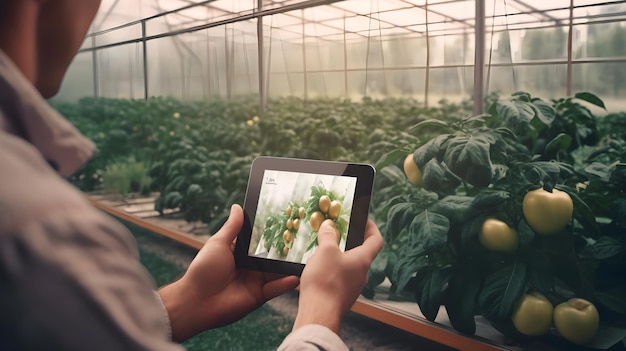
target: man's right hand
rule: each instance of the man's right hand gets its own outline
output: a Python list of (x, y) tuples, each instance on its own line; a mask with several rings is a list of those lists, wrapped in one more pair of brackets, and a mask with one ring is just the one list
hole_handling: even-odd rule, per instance
[(344, 252), (339, 249), (337, 242), (336, 230), (332, 224), (325, 221), (318, 231), (318, 247), (315, 253), (307, 263), (301, 277), (299, 307), (293, 329), (309, 324), (316, 324), (325, 326), (339, 334), (340, 321), (343, 314), (349, 310), (356, 300), (367, 282), (369, 266), (383, 247), (383, 239), (375, 223), (370, 219), (367, 224), (364, 241), (362, 245)]

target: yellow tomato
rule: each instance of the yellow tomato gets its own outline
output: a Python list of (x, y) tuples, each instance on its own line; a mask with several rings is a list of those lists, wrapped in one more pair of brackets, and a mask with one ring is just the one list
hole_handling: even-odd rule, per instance
[(413, 184), (417, 186), (422, 186), (423, 182), (423, 176), (417, 165), (413, 159), (413, 154), (408, 154), (405, 159), (403, 167), (406, 175), (409, 181)]
[(331, 202), (330, 207), (328, 213), (331, 219), (336, 219), (338, 218), (342, 208), (342, 203), (336, 200), (335, 200)]
[(547, 333), (551, 328), (553, 316), (553, 306), (547, 298), (542, 294), (538, 292), (531, 292), (533, 293), (524, 294), (515, 304), (512, 320), (514, 327), (522, 334), (530, 336), (538, 336)]
[(599, 314), (594, 304), (584, 299), (578, 298), (573, 298), (556, 306), (554, 310), (554, 324), (559, 334), (569, 341), (578, 344), (583, 344), (587, 343), (593, 339), (599, 327)]
[(570, 196), (565, 192), (554, 189), (550, 192), (541, 188), (528, 192), (523, 199), (523, 214), (530, 227), (537, 233), (547, 235), (559, 232), (565, 228), (573, 213), (573, 202)]
[(325, 217), (323, 213), (319, 211), (316, 211), (310, 216), (309, 223), (313, 231), (318, 231), (321, 224), (324, 221)]
[(518, 233), (504, 222), (500, 220), (492, 218), (489, 218), (484, 221), (479, 233), (479, 242), (486, 248), (493, 251), (508, 253), (513, 253), (519, 248), (519, 237)]
[(320, 210), (324, 213), (328, 213), (330, 207), (331, 201), (329, 197), (330, 196), (324, 195), (319, 198), (319, 200), (318, 205)]

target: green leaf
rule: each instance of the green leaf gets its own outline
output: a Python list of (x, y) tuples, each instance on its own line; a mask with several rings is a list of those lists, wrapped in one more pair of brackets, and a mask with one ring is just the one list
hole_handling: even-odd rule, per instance
[(450, 127), (448, 122), (437, 119), (428, 119), (423, 121), (422, 121), (410, 127), (409, 126), (409, 130), (415, 129), (421, 127), (425, 125), (434, 125), (446, 127)]
[(412, 222), (416, 215), (417, 211), (413, 203), (400, 203), (394, 205), (390, 208), (388, 212), (387, 223), (388, 229), (387, 233), (389, 233), (387, 239), (392, 243), (397, 235), (397, 233), (401, 232), (403, 228), (409, 226), (411, 222)]
[(592, 93), (586, 92), (578, 92), (580, 93), (576, 93), (574, 97), (581, 100), (585, 101), (606, 110), (605, 104), (604, 103), (599, 97)]
[(480, 268), (474, 265), (468, 264), (466, 265), (459, 265), (459, 271), (454, 274), (450, 281), (446, 292), (445, 303), (450, 322), (454, 329), (462, 333), (471, 334), (475, 334), (476, 329), (476, 325), (474, 317), (477, 297), (481, 287)]
[(426, 274), (418, 275), (418, 287), (422, 286), (421, 293), (417, 296), (417, 301), (421, 311), (427, 320), (434, 321), (436, 318), (442, 302), (442, 296), (445, 286), (447, 285), (450, 278), (450, 270), (448, 266), (447, 268), (429, 270)]
[(578, 255), (582, 258), (602, 260), (610, 258), (616, 255), (624, 250), (625, 248), (624, 244), (620, 241), (612, 237), (604, 235), (600, 237), (594, 242), (587, 245), (580, 251)]
[(510, 198), (510, 194), (506, 191), (494, 190), (483, 190), (476, 194), (471, 202), (471, 206), (476, 209), (481, 211), (488, 210), (499, 207), (508, 199)]
[(435, 190), (439, 188), (441, 183), (445, 177), (445, 170), (441, 166), (437, 160), (433, 158), (434, 159), (429, 160), (423, 168), (422, 177), (423, 184), (423, 188), (427, 190)]
[(443, 160), (452, 172), (470, 184), (485, 187), (490, 184), (493, 173), (490, 155), (490, 147), (491, 143), (495, 143), (495, 136), (485, 133), (470, 135), (458, 135), (448, 141), (448, 146), (444, 156)]
[(172, 191), (174, 192), (167, 193), (164, 199), (164, 204), (165, 208), (173, 209), (176, 208), (180, 207), (182, 205), (183, 197), (178, 191)]
[(522, 129), (527, 127), (536, 114), (534, 109), (532, 103), (521, 101), (499, 101), (496, 105), (496, 113), (515, 129)]
[(619, 288), (603, 291), (596, 291), (594, 294), (595, 299), (601, 304), (605, 306), (611, 310), (618, 313), (622, 315), (626, 315), (626, 299), (624, 298), (626, 295), (626, 288)]
[(445, 135), (440, 135), (432, 139), (425, 144), (420, 147), (414, 152), (413, 157), (416, 164), (420, 170), (424, 168), (425, 164), (438, 155), (444, 148), (445, 144), (453, 135), (443, 134)]
[(431, 206), (430, 210), (443, 215), (453, 222), (464, 222), (473, 217), (480, 211), (471, 206), (474, 199), (473, 197), (460, 195), (449, 195), (439, 201)]
[(427, 210), (425, 210), (415, 217), (411, 224), (409, 232), (411, 249), (415, 254), (436, 252), (445, 247), (447, 242), (447, 235), (450, 225), (449, 219), (440, 214)]
[(379, 171), (390, 165), (395, 164), (404, 159), (408, 153), (407, 151), (401, 149), (397, 149), (383, 155), (376, 163), (376, 167), (377, 171)]
[(572, 141), (572, 137), (564, 133), (560, 133), (555, 137), (546, 145), (545, 149), (545, 153), (552, 155), (556, 155), (559, 151), (566, 151), (569, 147)]
[(388, 166), (384, 168), (380, 171), (381, 175), (387, 178), (391, 181), (395, 183), (403, 183), (408, 182), (406, 176), (402, 170), (395, 166)]
[(487, 319), (491, 320), (500, 321), (510, 319), (515, 303), (523, 293), (525, 288), (526, 274), (526, 266), (522, 263), (516, 262), (505, 266), (496, 271), (491, 273), (486, 277), (483, 288), (478, 298), (480, 307), (483, 314)]
[(555, 283), (555, 276), (553, 268), (549, 258), (547, 255), (539, 250), (533, 249), (528, 252), (526, 260), (527, 264), (529, 285), (534, 288), (545, 294), (546, 293), (553, 290)]
[(521, 219), (517, 227), (517, 231), (520, 239), (520, 247), (524, 248), (529, 247), (532, 243), (535, 236), (535, 234), (534, 230), (532, 230), (528, 224), (525, 219)]
[(425, 256), (404, 255), (399, 258), (394, 267), (393, 273), (391, 278), (396, 285), (396, 291), (401, 292), (406, 286), (410, 279), (423, 269), (429, 266), (430, 260)]
[(539, 100), (532, 101), (532, 106), (538, 119), (546, 125), (550, 126), (556, 117), (556, 111), (553, 106), (543, 101)]

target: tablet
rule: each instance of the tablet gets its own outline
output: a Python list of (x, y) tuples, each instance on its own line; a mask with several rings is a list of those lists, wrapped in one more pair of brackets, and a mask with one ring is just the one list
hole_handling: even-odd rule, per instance
[(349, 250), (363, 243), (365, 229), (368, 217), (375, 171), (371, 165), (354, 163), (271, 157), (262, 156), (255, 159), (252, 164), (244, 204), (244, 222), (236, 241), (235, 256), (237, 267), (281, 274), (300, 276), (306, 263), (314, 253), (317, 247), (317, 231), (323, 221), (330, 220), (336, 229), (338, 244), (342, 251)]

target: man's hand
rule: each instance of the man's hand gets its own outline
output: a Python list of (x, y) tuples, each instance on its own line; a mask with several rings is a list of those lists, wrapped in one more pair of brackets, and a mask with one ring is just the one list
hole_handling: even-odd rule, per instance
[(299, 305), (298, 312), (294, 325), (293, 330), (307, 324), (319, 324), (325, 326), (339, 334), (339, 326), (341, 318), (350, 308), (356, 300), (367, 282), (367, 273), (372, 262), (383, 247), (383, 239), (373, 220), (367, 222), (364, 244), (343, 253), (339, 248), (337, 242), (336, 230), (333, 225), (325, 221), (320, 228), (318, 234), (319, 247), (306, 265), (301, 278)]
[(297, 287), (299, 280), (296, 276), (285, 277), (273, 274), (236, 269), (233, 253), (235, 239), (243, 224), (243, 212), (241, 206), (233, 205), (229, 218), (222, 228), (209, 239), (194, 259), (181, 279), (160, 289), (159, 293), (169, 314), (172, 330), (172, 338), (176, 341), (183, 341), (196, 334), (205, 330), (226, 325), (239, 320), (269, 300)]

